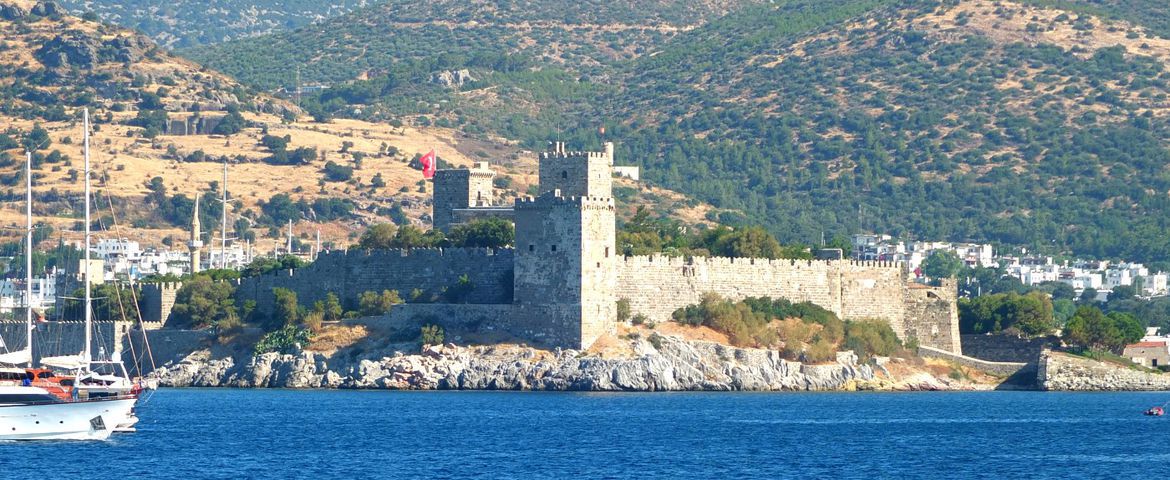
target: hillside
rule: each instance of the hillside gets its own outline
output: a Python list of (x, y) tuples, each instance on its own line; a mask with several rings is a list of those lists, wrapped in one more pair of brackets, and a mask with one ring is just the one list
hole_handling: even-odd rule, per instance
[[(366, 80), (331, 87), (304, 103), (327, 118), (360, 106), (362, 118), (450, 126), (484, 139), (499, 135), (525, 146), (537, 146), (552, 135), (589, 148), (600, 144), (599, 126), (607, 140), (618, 141), (619, 157), (635, 159), (652, 181), (728, 210), (723, 221), (764, 224), (786, 242), (813, 243), (822, 237), (872, 230), (925, 238), (994, 242), (1048, 252), (1163, 262), (1170, 257), (1167, 132), (1167, 49), (1162, 2), (1044, 1), (792, 0), (780, 2), (724, 4), (682, 17), (660, 13), (651, 24), (675, 26), (675, 30), (629, 34), (617, 8), (597, 10), (623, 48), (602, 49), (581, 31), (508, 28), (515, 23), (479, 17), (460, 25), (395, 23), (393, 14), (337, 18), (320, 28), (225, 44), (199, 56), (264, 87), (280, 84), (280, 75), (258, 57), (287, 43), (298, 56), (274, 64), (332, 65), (330, 59), (352, 54), (355, 64), (316, 78), (332, 82), (355, 77)], [(435, 84), (435, 74), (463, 67), (475, 80), (462, 85)], [(439, 3), (427, 11), (457, 18), (460, 7)], [(458, 45), (468, 55), (439, 56), (438, 46)], [(532, 8), (500, 18), (528, 18), (545, 10)], [(552, 48), (568, 35), (580, 41), (570, 48)], [(507, 51), (507, 57), (475, 56), (475, 51)], [(661, 4), (666, 12), (677, 12), (677, 6)]]
[[(207, 240), (211, 226), (218, 226), (221, 209), (218, 197), (225, 159), (229, 164), (229, 221), (234, 234), (255, 241), (262, 252), (284, 243), (282, 228), (291, 218), (296, 235), (307, 240), (320, 228), (325, 244), (349, 245), (367, 224), (392, 221), (429, 225), (430, 187), (410, 163), (414, 156), (434, 148), (445, 165), (466, 166), (478, 161), (491, 161), (501, 177), (499, 199), (506, 203), (535, 182), (535, 155), (511, 144), (469, 137), (449, 128), (404, 126), (345, 119), (317, 124), (284, 101), (257, 94), (225, 76), (169, 54), (139, 34), (66, 15), (50, 2), (0, 2), (0, 30), (7, 32), (0, 49), (0, 175), (0, 226), (23, 224), (23, 145), (34, 144), (34, 213), (38, 222), (54, 228), (45, 240), (80, 238), (82, 108), (89, 108), (94, 126), (91, 151), (95, 196), (95, 226), (101, 237), (126, 237), (154, 246), (184, 242), (196, 195), (202, 196), (201, 215)], [(708, 208), (675, 193), (625, 182), (621, 191), (629, 209), (652, 202), (686, 223), (704, 222)], [(3, 241), (16, 240), (17, 228), (3, 228)]]
[(297, 27), (349, 12), (373, 2), (368, 0), (346, 0), (330, 1), (308, 0), (181, 0), (166, 2), (142, 0), (60, 0), (61, 4), (78, 16), (92, 12), (104, 21), (139, 31), (149, 36), (162, 46), (170, 48), (184, 48), (223, 42)]

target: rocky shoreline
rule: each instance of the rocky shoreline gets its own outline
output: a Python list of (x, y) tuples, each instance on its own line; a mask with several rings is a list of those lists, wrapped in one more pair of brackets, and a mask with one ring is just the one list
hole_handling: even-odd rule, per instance
[(1042, 390), (1055, 391), (1170, 391), (1170, 374), (1154, 372), (1103, 361), (1099, 361), (1058, 352), (1046, 351), (1040, 356), (1037, 383)]
[(731, 347), (714, 342), (690, 341), (670, 336), (659, 336), (652, 342), (646, 339), (631, 340), (632, 354), (618, 358), (605, 358), (572, 350), (545, 351), (515, 346), (463, 347), (452, 345), (426, 347), (419, 355), (394, 352), (357, 359), (346, 355), (316, 353), (213, 356), (209, 349), (201, 349), (156, 369), (149, 376), (167, 387), (319, 388), (427, 390), (646, 391), (840, 391), (863, 390), (944, 390), (961, 387), (923, 372), (900, 379), (893, 378), (885, 367), (859, 363), (852, 353), (839, 353), (837, 363), (810, 365), (783, 360), (777, 351)]

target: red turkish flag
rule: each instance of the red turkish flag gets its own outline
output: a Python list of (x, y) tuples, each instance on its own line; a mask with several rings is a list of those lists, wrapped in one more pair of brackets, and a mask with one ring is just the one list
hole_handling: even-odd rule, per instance
[(425, 179), (432, 179), (436, 170), (436, 157), (433, 149), (421, 157), (420, 161), (422, 168), (423, 175)]

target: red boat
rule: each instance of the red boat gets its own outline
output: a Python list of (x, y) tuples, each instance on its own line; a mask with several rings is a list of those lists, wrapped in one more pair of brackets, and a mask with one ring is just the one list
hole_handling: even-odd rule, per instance
[(1165, 412), (1162, 407), (1153, 407), (1143, 413), (1146, 415), (1149, 416), (1163, 416)]

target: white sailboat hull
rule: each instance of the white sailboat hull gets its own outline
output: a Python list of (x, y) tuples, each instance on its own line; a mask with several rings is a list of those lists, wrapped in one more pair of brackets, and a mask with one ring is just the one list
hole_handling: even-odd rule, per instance
[(131, 412), (136, 400), (130, 399), (27, 405), (0, 406), (0, 440), (106, 440), (117, 426), (132, 416)]

